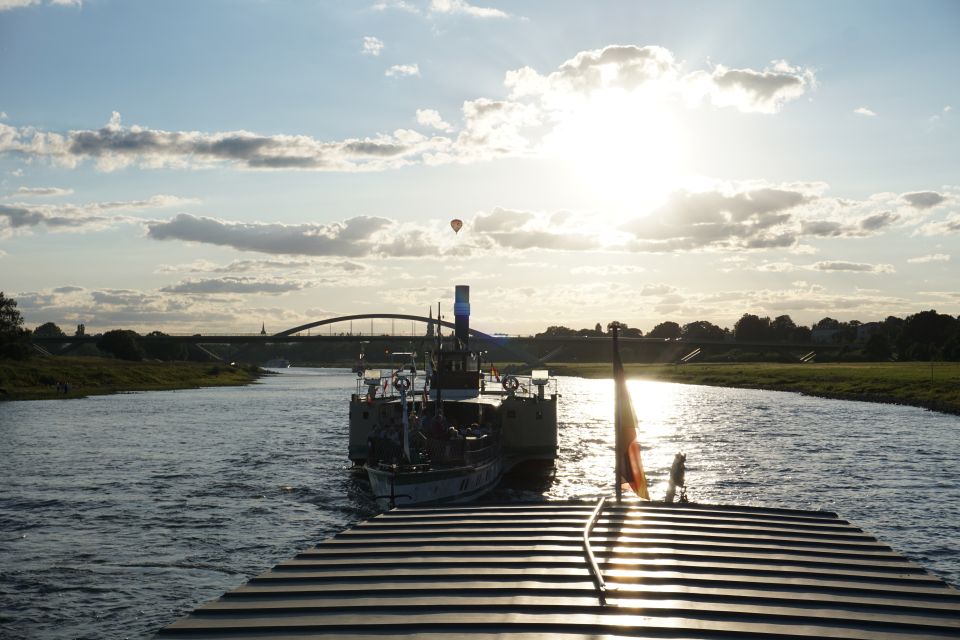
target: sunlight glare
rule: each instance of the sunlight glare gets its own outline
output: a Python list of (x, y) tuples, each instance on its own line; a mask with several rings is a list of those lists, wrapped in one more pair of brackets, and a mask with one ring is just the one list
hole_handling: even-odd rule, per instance
[(558, 117), (557, 125), (547, 142), (548, 150), (568, 163), (599, 202), (625, 209), (651, 207), (659, 203), (679, 184), (686, 144), (684, 133), (672, 111), (660, 100), (648, 93), (608, 89), (595, 92), (566, 109)]

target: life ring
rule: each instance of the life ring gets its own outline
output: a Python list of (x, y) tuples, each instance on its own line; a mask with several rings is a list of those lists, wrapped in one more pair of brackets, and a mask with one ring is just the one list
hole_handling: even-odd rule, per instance
[(394, 388), (400, 391), (408, 391), (411, 385), (410, 378), (397, 376), (394, 382)]
[(508, 375), (503, 378), (502, 385), (505, 390), (509, 392), (515, 392), (520, 386), (520, 382), (517, 377), (512, 375)]

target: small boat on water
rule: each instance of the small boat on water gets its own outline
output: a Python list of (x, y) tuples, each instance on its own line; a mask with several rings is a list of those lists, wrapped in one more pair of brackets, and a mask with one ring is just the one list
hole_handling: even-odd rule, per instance
[(456, 287), (455, 332), (444, 340), (438, 327), (435, 346), (420, 369), (414, 353), (396, 353), (390, 369), (368, 369), (363, 358), (355, 369), (358, 376), (356, 392), (351, 396), (349, 456), (355, 465), (363, 465), (378, 503), (385, 507), (410, 504), (452, 503), (473, 500), (493, 490), (505, 472), (521, 464), (552, 464), (557, 454), (557, 384), (547, 371), (533, 371), (530, 376), (500, 375), (494, 366), (483, 361), (484, 352), (469, 347), (469, 287)]

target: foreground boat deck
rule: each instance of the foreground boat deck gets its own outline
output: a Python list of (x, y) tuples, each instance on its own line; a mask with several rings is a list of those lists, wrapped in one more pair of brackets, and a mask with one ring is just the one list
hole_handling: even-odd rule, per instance
[(595, 638), (620, 637), (705, 639), (750, 638), (897, 639), (960, 638), (960, 592), (833, 513), (708, 505), (665, 505), (653, 503), (606, 503), (589, 539), (607, 587), (606, 605), (601, 605), (583, 547), (583, 532), (595, 505), (583, 502), (542, 502), (397, 509), (361, 523), (279, 565), (159, 632), (159, 638), (267, 638), (271, 639), (425, 637)]

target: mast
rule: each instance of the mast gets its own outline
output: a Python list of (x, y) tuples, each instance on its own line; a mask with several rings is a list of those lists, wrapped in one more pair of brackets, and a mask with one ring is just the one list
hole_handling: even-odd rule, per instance
[[(616, 500), (618, 504), (622, 501), (621, 476), (621, 455), (622, 447), (620, 398), (620, 394), (615, 391), (615, 418), (614, 422), (615, 430), (615, 490)], [(618, 352), (618, 339), (619, 323), (613, 321), (609, 328), (612, 334), (614, 370), (614, 383), (617, 384), (616, 355)]]
[(443, 416), (442, 394), (441, 373), (443, 367), (442, 356), (442, 345), (441, 334), (442, 332), (440, 302), (438, 302), (437, 327), (436, 335), (437, 341), (437, 348), (436, 387), (437, 397), (435, 411), (435, 415)]

